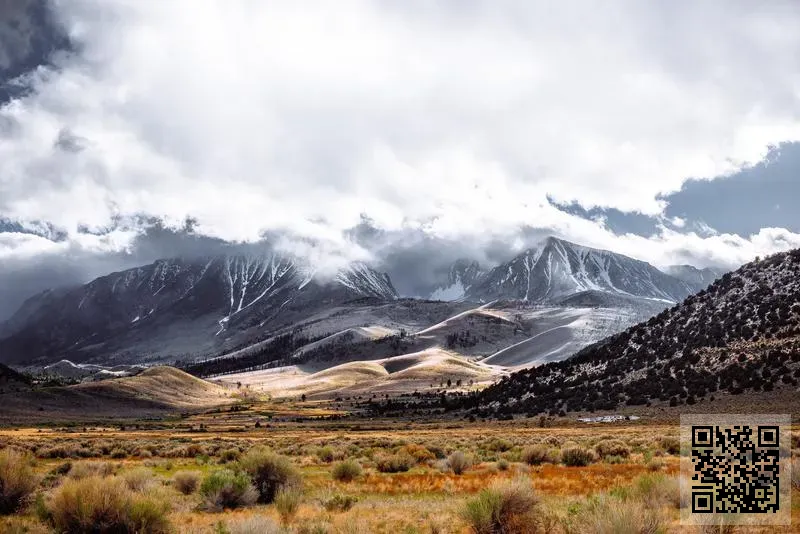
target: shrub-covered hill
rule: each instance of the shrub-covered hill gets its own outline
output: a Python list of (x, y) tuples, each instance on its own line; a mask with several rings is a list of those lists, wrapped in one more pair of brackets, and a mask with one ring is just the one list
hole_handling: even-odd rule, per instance
[(706, 289), (647, 321), (586, 348), (569, 359), (514, 373), (478, 395), (477, 402), (482, 408), (491, 407), (499, 414), (610, 410), (622, 405), (641, 405), (660, 402), (676, 405), (695, 401), (720, 391), (738, 394), (744, 391), (771, 391), (777, 388), (797, 388), (800, 377), (800, 250), (795, 250), (752, 262), (722, 277)]

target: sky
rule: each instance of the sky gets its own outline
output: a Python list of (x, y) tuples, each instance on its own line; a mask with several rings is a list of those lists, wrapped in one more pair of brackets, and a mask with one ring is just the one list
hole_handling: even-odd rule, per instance
[(800, 246), (800, 212), (791, 203), (800, 196), (800, 4), (792, 1), (576, 1), (559, 3), (524, 0), (280, 2), (263, 0), (142, 2), (137, 0), (18, 0), (0, 5), (0, 318), (9, 315), (26, 296), (51, 286), (75, 283), (166, 256), (269, 245), (305, 257), (331, 271), (354, 259), (387, 268), (412, 293), (415, 277), (429, 277), (459, 256), (496, 263), (548, 235), (625, 254), (663, 267), (674, 263), (733, 268), (758, 256)]

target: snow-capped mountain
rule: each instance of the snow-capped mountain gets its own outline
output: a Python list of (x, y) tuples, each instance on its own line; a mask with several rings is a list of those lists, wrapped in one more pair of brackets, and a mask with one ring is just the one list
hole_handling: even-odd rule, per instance
[(453, 263), (448, 273), (446, 282), (435, 289), (429, 296), (431, 300), (454, 301), (463, 299), (465, 295), (471, 288), (475, 282), (485, 275), (485, 272), (477, 262), (464, 259), (460, 259)]
[(526, 250), (507, 263), (497, 266), (474, 282), (465, 293), (465, 299), (481, 302), (503, 299), (521, 300), (530, 303), (558, 303), (566, 297), (584, 292), (596, 292), (675, 302), (679, 301), (695, 291), (693, 285), (660, 271), (648, 263), (615, 253), (574, 244), (551, 236), (537, 247)]
[(789, 393), (784, 398), (797, 399), (797, 389), (800, 382), (800, 253), (799, 249), (753, 262), (721, 277), (707, 288), (653, 317), (584, 349), (571, 358), (515, 373), (499, 384), (481, 393), (480, 404), (498, 406), (501, 412), (538, 413), (542, 411), (611, 410), (623, 403), (630, 405), (660, 404), (673, 406), (694, 404), (704, 398), (712, 399), (726, 394), (737, 395), (746, 391), (756, 394)]
[(197, 260), (171, 259), (101, 277), (79, 287), (44, 292), (29, 299), (3, 328), (5, 338), (0, 341), (0, 361), (11, 362), (56, 361), (71, 354), (73, 359), (95, 353), (94, 348), (129, 347), (131, 337), (141, 339), (146, 331), (158, 339), (156, 330), (173, 332), (169, 342), (177, 344), (174, 350), (194, 351), (199, 345), (213, 346), (217, 338), (224, 339), (237, 332), (278, 319), (280, 315), (291, 309), (309, 310), (362, 298), (394, 300), (397, 296), (388, 276), (359, 263), (350, 265), (329, 278), (320, 276), (308, 266), (291, 258), (275, 254), (219, 256)]

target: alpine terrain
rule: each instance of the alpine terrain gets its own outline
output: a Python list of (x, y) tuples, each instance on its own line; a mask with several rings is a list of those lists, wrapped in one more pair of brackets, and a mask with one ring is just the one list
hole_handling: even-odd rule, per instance
[(142, 267), (103, 276), (83, 286), (46, 291), (29, 299), (1, 329), (0, 361), (28, 369), (37, 376), (87, 381), (139, 373), (143, 364), (174, 363), (199, 376), (225, 375), (227, 380), (256, 384), (263, 389), (294, 384), (290, 392), (318, 393), (358, 387), (396, 390), (414, 389), (438, 376), (466, 382), (490, 383), (512, 370), (565, 359), (586, 346), (648, 318), (695, 291), (704, 280), (680, 279), (626, 256), (550, 238), (493, 269), (482, 268), (476, 261), (460, 260), (454, 263), (430, 299), (399, 298), (388, 276), (362, 263), (353, 263), (335, 273), (321, 276), (307, 263), (280, 254), (214, 256), (200, 259), (164, 259)]
[(723, 276), (706, 289), (648, 320), (582, 350), (570, 359), (520, 371), (482, 392), (476, 399), (479, 405), (503, 413), (526, 413), (611, 410), (623, 405), (691, 405), (714, 396), (796, 390), (800, 381), (800, 249), (750, 263)]

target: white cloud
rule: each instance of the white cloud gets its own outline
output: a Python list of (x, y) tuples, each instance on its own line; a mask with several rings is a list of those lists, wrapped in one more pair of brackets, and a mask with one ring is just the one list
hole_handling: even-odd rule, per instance
[[(362, 258), (366, 253), (341, 237), (366, 214), (382, 229), (418, 228), (442, 238), (486, 240), (506, 236), (511, 242), (522, 226), (534, 226), (570, 238), (663, 263), (691, 252), (714, 261), (735, 262), (797, 241), (794, 233), (768, 229), (748, 239), (663, 230), (652, 239), (614, 235), (599, 221), (586, 221), (553, 208), (546, 199), (660, 215), (664, 207), (659, 195), (677, 190), (688, 177), (712, 179), (760, 161), (771, 145), (800, 139), (797, 56), (800, 51), (800, 6), (791, 3), (713, 2), (545, 2), (393, 3), (358, 1), (304, 3), (189, 0), (167, 2), (64, 0), (55, 3), (58, 16), (79, 44), (80, 55), (61, 57), (59, 70), (34, 73), (32, 94), (0, 109), (0, 137), (0, 216), (19, 221), (46, 221), (66, 231), (70, 241), (85, 239), (78, 229), (102, 230), (139, 215), (157, 217), (176, 227), (192, 216), (200, 233), (229, 240), (257, 241), (265, 232), (285, 232), (299, 238), (286, 247), (307, 251), (306, 238), (325, 243), (332, 256)], [(119, 250), (129, 245), (129, 230), (96, 246)], [(81, 139), (72, 151), (57, 147), (65, 131)]]

